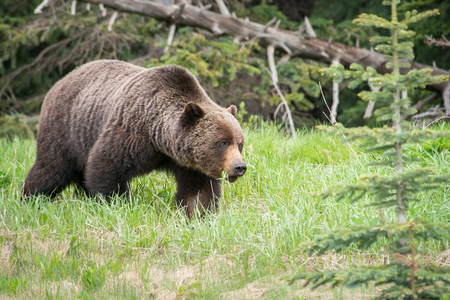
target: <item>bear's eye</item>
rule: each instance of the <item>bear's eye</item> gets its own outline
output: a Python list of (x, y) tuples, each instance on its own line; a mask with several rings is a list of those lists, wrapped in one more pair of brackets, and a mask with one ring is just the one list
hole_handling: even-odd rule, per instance
[(242, 143), (241, 142), (238, 146), (240, 152), (242, 152), (244, 144)]
[(227, 141), (222, 141), (220, 142), (219, 143), (219, 147), (224, 150), (228, 148), (229, 144)]

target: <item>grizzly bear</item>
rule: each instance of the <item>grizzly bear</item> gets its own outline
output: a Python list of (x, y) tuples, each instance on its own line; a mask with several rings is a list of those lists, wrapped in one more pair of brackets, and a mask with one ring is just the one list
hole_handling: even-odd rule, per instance
[(128, 182), (134, 177), (156, 170), (166, 170), (174, 174), (177, 184), (176, 201), (185, 208), (189, 218), (197, 211), (214, 210), (221, 192), (222, 171), (226, 172), (228, 181), (232, 182), (245, 173), (246, 165), (241, 154), (244, 142), (244, 136), (236, 118), (237, 109), (233, 104), (227, 109), (220, 107), (210, 99), (193, 74), (181, 67), (172, 65), (147, 69), (124, 62), (111, 60), (101, 60), (86, 64), (71, 72), (52, 87), (46, 96), (41, 111), (40, 126), (37, 138), (37, 149), (36, 160), (24, 182), (23, 191), (25, 196), (43, 194), (53, 197), (72, 182), (88, 195), (103, 195), (107, 199), (112, 196), (128, 194)]

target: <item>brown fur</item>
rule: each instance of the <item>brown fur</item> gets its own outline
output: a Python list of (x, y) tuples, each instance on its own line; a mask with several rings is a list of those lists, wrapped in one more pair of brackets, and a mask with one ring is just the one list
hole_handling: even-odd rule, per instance
[(236, 108), (233, 104), (227, 109), (221, 108), (210, 99), (191, 73), (177, 66), (169, 66), (147, 69), (135, 66), (125, 62), (104, 60), (89, 63), (73, 71), (60, 81), (48, 92), (41, 111), (40, 129), (37, 139), (37, 152), (36, 161), (24, 182), (23, 191), (25, 195), (43, 194), (53, 196), (73, 182), (90, 195), (101, 194), (105, 196), (128, 193), (128, 183), (131, 178), (158, 169), (165, 169), (174, 173), (178, 188), (176, 197), (179, 203), (186, 207), (189, 217), (199, 208), (213, 209), (221, 191), (220, 178), (224, 169), (233, 181), (246, 170), (241, 154), (244, 137), (236, 118)]

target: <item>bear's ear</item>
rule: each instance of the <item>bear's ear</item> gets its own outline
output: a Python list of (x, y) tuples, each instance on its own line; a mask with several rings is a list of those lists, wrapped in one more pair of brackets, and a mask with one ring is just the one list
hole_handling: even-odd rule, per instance
[(198, 120), (204, 116), (205, 114), (203, 110), (198, 104), (191, 102), (190, 102), (185, 105), (184, 110), (180, 118), (181, 124), (185, 127), (189, 127), (195, 124), (197, 120)]
[(237, 118), (237, 107), (235, 105), (231, 105), (231, 106), (227, 108), (227, 111), (231, 114), (236, 118)]

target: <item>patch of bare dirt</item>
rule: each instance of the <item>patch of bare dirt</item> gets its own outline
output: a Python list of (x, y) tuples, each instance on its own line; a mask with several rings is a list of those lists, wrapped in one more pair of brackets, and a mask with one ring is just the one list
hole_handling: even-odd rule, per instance
[(253, 282), (248, 284), (243, 288), (238, 290), (222, 293), (220, 297), (222, 299), (231, 299), (229, 300), (238, 299), (263, 299), (267, 298), (267, 291), (271, 288), (266, 285), (258, 282)]
[(10, 258), (12, 251), (12, 245), (8, 243), (3, 243), (0, 248), (0, 273), (4, 274), (11, 270)]
[(168, 267), (160, 267), (154, 266), (150, 268), (147, 275), (151, 282), (151, 286), (147, 288), (146, 294), (154, 295), (158, 299), (175, 299), (180, 296), (174, 291), (191, 286), (199, 282), (203, 281), (205, 277), (220, 277), (224, 272), (228, 272), (233, 266), (232, 261), (224, 256), (213, 256), (194, 264), (183, 265), (173, 269)]
[(448, 249), (437, 256), (434, 261), (434, 264), (440, 267), (445, 267), (443, 266), (450, 267), (450, 249)]

